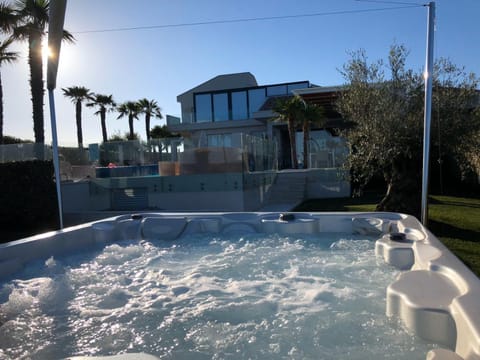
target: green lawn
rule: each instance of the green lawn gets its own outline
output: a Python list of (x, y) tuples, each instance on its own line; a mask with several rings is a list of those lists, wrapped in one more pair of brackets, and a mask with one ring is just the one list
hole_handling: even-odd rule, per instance
[[(464, 198), (448, 196), (431, 196), (429, 202), (429, 221), (428, 228), (458, 257), (480, 277), (480, 199)], [(371, 194), (360, 198), (322, 199), (308, 200), (297, 207), (294, 211), (374, 211), (375, 205), (381, 198), (381, 196)]]

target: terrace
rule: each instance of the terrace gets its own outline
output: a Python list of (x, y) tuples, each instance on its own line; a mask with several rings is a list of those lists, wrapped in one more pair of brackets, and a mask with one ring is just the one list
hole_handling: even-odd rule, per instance
[[(214, 144), (197, 139), (177, 138), (154, 139), (147, 143), (138, 141), (112, 142), (101, 144), (91, 144), (86, 149), (59, 147), (63, 211), (66, 224), (72, 224), (93, 220), (127, 211), (255, 211), (265, 208), (288, 210), (307, 198), (325, 198), (350, 196), (350, 186), (341, 167), (345, 156), (336, 143), (319, 138), (312, 146), (311, 162), (313, 169), (294, 171), (278, 171), (277, 142), (254, 136), (236, 133), (231, 135), (228, 143)], [(39, 158), (34, 144), (16, 144), (0, 146), (0, 162), (29, 160)], [(293, 197), (286, 196), (285, 189), (292, 181), (296, 188)], [(52, 159), (51, 147), (46, 146), (42, 151), (45, 159)], [(279, 193), (283, 194), (283, 202), (279, 201)]]

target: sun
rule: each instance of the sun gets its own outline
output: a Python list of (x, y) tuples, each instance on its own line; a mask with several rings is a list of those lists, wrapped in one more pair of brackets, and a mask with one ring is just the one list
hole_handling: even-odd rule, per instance
[(47, 41), (42, 41), (42, 57), (44, 61), (47, 61), (51, 56), (52, 58), (53, 54), (48, 45)]

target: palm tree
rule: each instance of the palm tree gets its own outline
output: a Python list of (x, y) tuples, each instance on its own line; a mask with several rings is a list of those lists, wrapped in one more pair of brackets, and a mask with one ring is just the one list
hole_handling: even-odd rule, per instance
[[(2, 2), (0, 5), (0, 31), (4, 33), (10, 33), (13, 29), (17, 22), (17, 17), (13, 9), (7, 4)], [(12, 63), (18, 60), (19, 54), (16, 52), (9, 51), (8, 48), (14, 40), (10, 38), (8, 38), (0, 43), (0, 67), (4, 64)], [(4, 121), (3, 116), (3, 89), (1, 79), (1, 73), (0, 76), (0, 144), (3, 144), (3, 125)]]
[[(8, 48), (13, 41), (14, 40), (10, 38), (0, 43), (0, 68), (4, 64), (15, 62), (19, 58), (19, 54), (16, 52), (9, 51)], [(1, 73), (0, 75), (0, 144), (3, 144), (3, 90), (1, 78)]]
[(290, 143), (290, 150), (292, 167), (296, 169), (298, 168), (298, 163), (296, 147), (296, 130), (297, 126), (302, 119), (305, 107), (305, 105), (301, 97), (295, 95), (295, 96), (288, 98), (283, 99), (278, 101), (273, 108), (273, 110), (276, 114), (273, 120), (280, 121), (287, 121)]
[(12, 32), (18, 21), (18, 17), (14, 10), (5, 2), (1, 2), (3, 3), (0, 3), (0, 31), (4, 33), (8, 33)]
[(140, 112), (145, 114), (145, 124), (147, 141), (151, 140), (150, 139), (150, 120), (152, 116), (162, 119), (163, 117), (161, 113), (161, 108), (160, 108), (155, 100), (149, 100), (145, 98), (144, 98), (140, 100), (139, 99), (138, 104), (140, 108)]
[(136, 119), (138, 120), (138, 114), (139, 114), (141, 110), (137, 102), (127, 101), (127, 102), (120, 104), (117, 108), (118, 113), (119, 111), (119, 116), (116, 118), (119, 119), (123, 117), (128, 116), (129, 126), (129, 137), (128, 135), (129, 140), (133, 140), (135, 137), (133, 124), (133, 120)]
[(93, 114), (100, 115), (102, 132), (103, 141), (104, 143), (108, 141), (106, 125), (106, 112), (116, 110), (116, 104), (114, 100), (112, 95), (94, 94), (91, 99), (92, 102), (86, 104), (86, 106), (91, 107), (96, 107), (99, 109)]
[(90, 100), (93, 94), (87, 88), (80, 86), (72, 86), (74, 87), (62, 88), (64, 96), (71, 99), (71, 101), (75, 104), (75, 108), (77, 132), (78, 147), (81, 148), (83, 147), (82, 122), (82, 102), (86, 100)]
[(304, 168), (309, 168), (308, 159), (309, 149), (308, 145), (310, 138), (310, 129), (312, 125), (316, 125), (322, 127), (324, 127), (325, 122), (324, 109), (316, 104), (305, 103), (304, 112), (302, 118), (303, 142), (303, 162)]
[[(44, 119), (43, 115), (44, 95), (43, 65), (42, 54), (42, 40), (45, 34), (49, 19), (49, 0), (15, 0), (15, 10), (18, 17), (18, 22), (13, 31), (13, 37), (17, 40), (27, 40), (29, 47), (28, 56), (28, 60), (30, 71), (30, 78), (31, 96), (33, 108), (33, 118), (35, 141), (37, 143), (44, 143)], [(64, 40), (71, 42), (75, 41), (73, 35), (64, 30)]]

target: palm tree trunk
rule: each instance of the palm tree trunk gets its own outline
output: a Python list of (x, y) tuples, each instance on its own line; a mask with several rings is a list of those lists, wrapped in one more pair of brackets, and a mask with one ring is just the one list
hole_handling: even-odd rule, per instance
[(150, 139), (150, 114), (146, 113), (148, 114), (145, 114), (145, 121), (146, 133), (147, 141), (151, 140)]
[(106, 123), (105, 119), (106, 115), (105, 113), (105, 109), (102, 109), (100, 113), (101, 120), (101, 124), (103, 141), (105, 144), (108, 140), (106, 127)]
[(308, 161), (309, 149), (308, 143), (309, 141), (309, 130), (310, 132), (309, 124), (306, 120), (303, 125), (303, 165), (304, 169), (310, 168), (309, 167)]
[(131, 115), (129, 115), (129, 140), (133, 140), (134, 139), (134, 135), (133, 120), (133, 116)]
[(1, 79), (1, 73), (0, 75), (0, 145), (3, 144), (3, 89)]
[(82, 121), (81, 123), (82, 117), (82, 113), (81, 115), (82, 109), (82, 105), (81, 101), (77, 101), (76, 104), (76, 116), (77, 134), (78, 146), (79, 148), (83, 148), (83, 144), (82, 125)]
[(291, 152), (291, 159), (292, 167), (295, 169), (299, 168), (298, 167), (298, 162), (296, 148), (296, 144), (294, 120), (289, 118), (288, 123), (288, 129), (290, 142)]
[(44, 135), (44, 126), (43, 105), (44, 93), (43, 70), (41, 44), (42, 39), (40, 33), (33, 33), (29, 38), (29, 50), (28, 59), (30, 70), (30, 82), (33, 111), (33, 122), (35, 141), (37, 143), (43, 144), (45, 142)]

